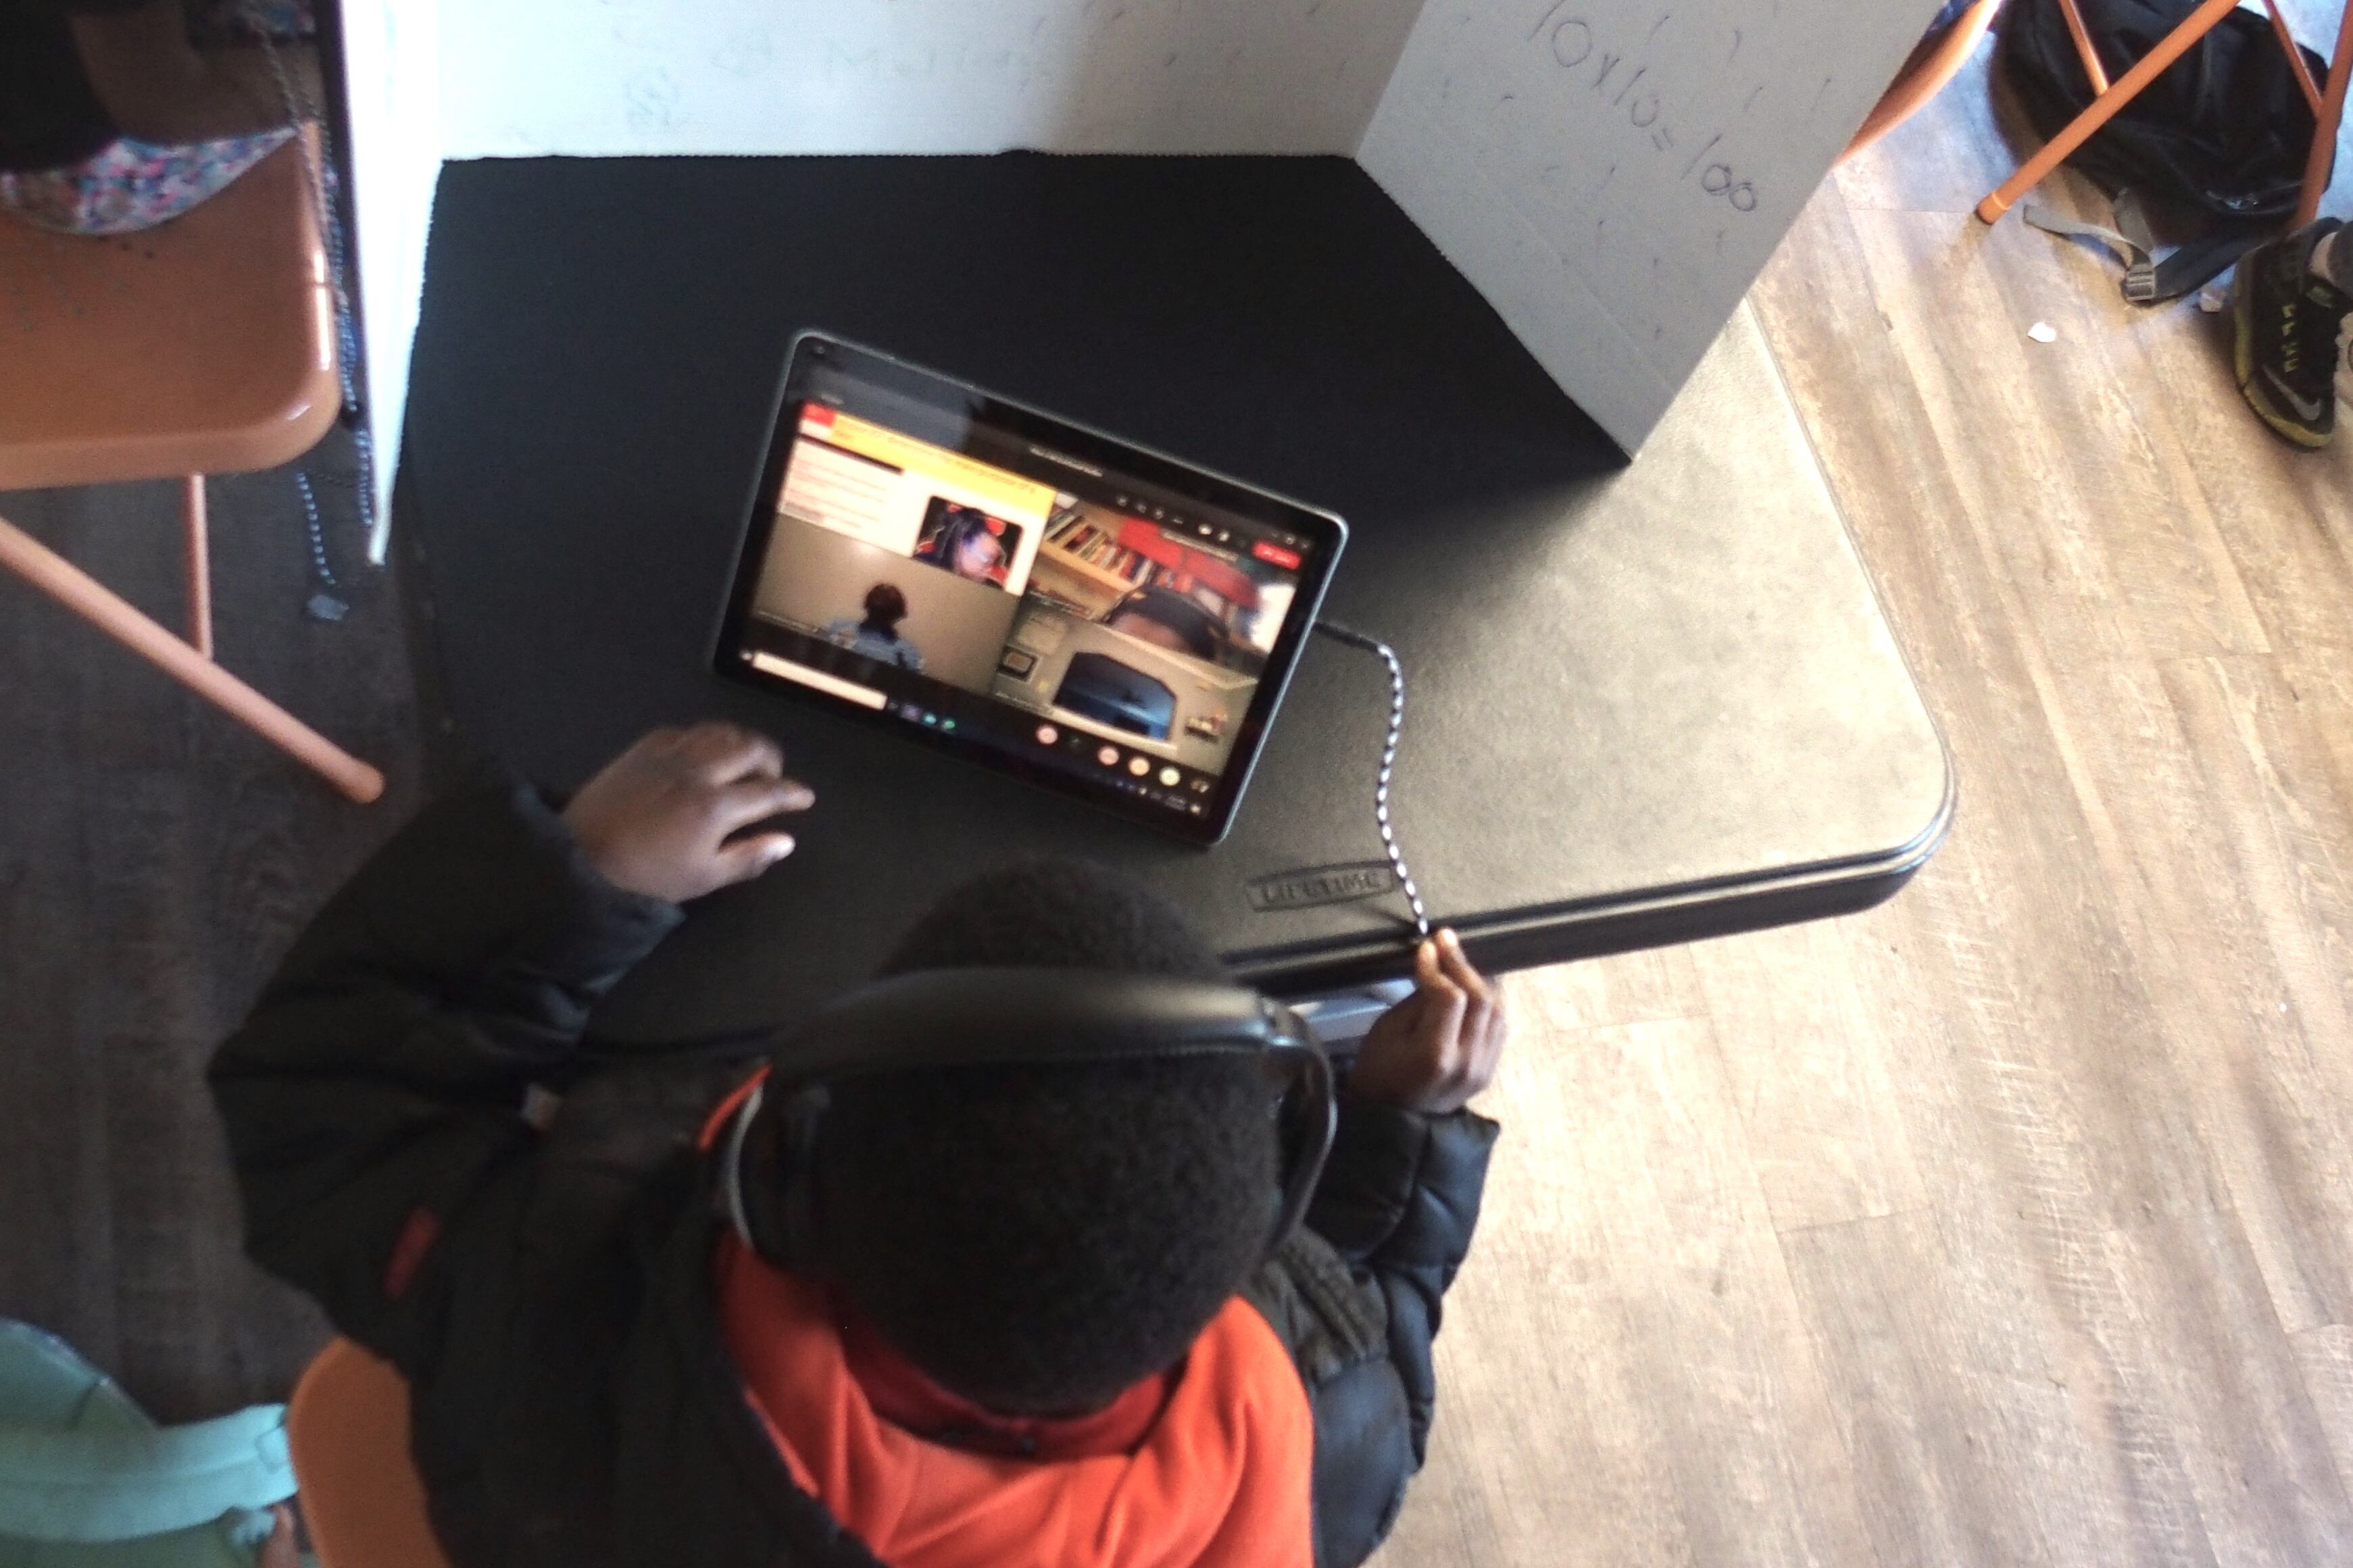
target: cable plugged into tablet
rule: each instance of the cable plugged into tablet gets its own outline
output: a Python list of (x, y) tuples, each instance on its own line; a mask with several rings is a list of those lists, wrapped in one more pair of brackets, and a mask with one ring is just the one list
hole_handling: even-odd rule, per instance
[(1312, 629), (1345, 645), (1374, 655), (1383, 661), (1388, 675), (1392, 701), (1384, 749), (1379, 766), (1375, 795), (1375, 816), (1380, 838), (1412, 912), (1418, 937), (1426, 941), (1431, 934), (1431, 923), (1393, 828), (1389, 802), (1391, 780), (1400, 743), (1407, 687), (1401, 663), (1394, 650), (1382, 640), (1327, 620), (1317, 620)]

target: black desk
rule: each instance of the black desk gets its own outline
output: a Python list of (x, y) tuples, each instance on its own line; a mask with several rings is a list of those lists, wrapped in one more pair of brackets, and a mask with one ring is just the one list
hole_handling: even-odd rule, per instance
[(917, 906), (984, 865), (1029, 851), (1075, 853), (1129, 867), (1186, 905), (1245, 973), (1295, 994), (1397, 973), (1409, 936), (1396, 896), (1318, 903), (1365, 880), (1291, 874), (1380, 861), (1368, 801), (1388, 699), (1377, 662), (1319, 639), (1310, 649), (1229, 841), (1205, 853), (800, 705), (720, 685), (705, 662), (786, 342), (818, 324), (1342, 511), (1355, 529), (1327, 612), (1395, 643), (1413, 683), (1395, 811), (1432, 914), (1460, 925), (1482, 963), (1504, 969), (1856, 910), (1892, 895), (1936, 847), (1952, 809), (1947, 760), (1880, 615), (1752, 321), (1739, 315), (1653, 441), (1630, 468), (1370, 180), (1345, 160), (1052, 159), (1025, 154), (982, 160), (559, 160), (452, 165), (436, 211), (398, 512), (438, 654), (427, 679), (456, 740), (566, 786), (647, 726), (718, 712), (776, 733), (820, 795), (798, 855), (758, 885), (714, 899), (607, 1005), (598, 1026), (617, 1037), (749, 1026), (781, 1017), (866, 973)]

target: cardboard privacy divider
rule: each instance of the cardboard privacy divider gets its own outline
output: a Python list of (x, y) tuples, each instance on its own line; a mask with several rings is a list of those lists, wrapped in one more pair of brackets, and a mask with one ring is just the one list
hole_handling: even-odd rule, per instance
[(1936, 6), (1909, 0), (1430, 0), (1357, 152), (1359, 161), (1489, 301), (1557, 383), (1630, 453), (1647, 437), (1920, 35)]
[(1559, 384), (1630, 452), (1639, 447), (1926, 26), (1938, 0), (524, 0), (438, 8), (434, 0), (344, 0), (361, 263), (367, 296), (371, 395), (389, 485), (434, 174), (445, 158), (639, 154), (987, 153), (1021, 146), (1066, 153), (1314, 153), (1354, 156), (1490, 302)]

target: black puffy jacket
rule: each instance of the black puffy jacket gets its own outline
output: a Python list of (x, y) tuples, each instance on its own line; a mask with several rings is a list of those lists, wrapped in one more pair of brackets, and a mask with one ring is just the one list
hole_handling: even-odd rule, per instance
[[(264, 1267), (318, 1298), (341, 1331), (396, 1363), (413, 1386), (413, 1447), (440, 1537), (458, 1568), (613, 1564), (874, 1564), (874, 1557), (793, 1482), (748, 1403), (719, 1338), (708, 1273), (714, 1226), (708, 1161), (693, 1145), (711, 1107), (754, 1066), (744, 1046), (617, 1051), (581, 1039), (590, 1008), (682, 918), (675, 907), (618, 892), (594, 872), (545, 802), (529, 788), (504, 785), (445, 799), (405, 830), (319, 915), (210, 1070), (246, 1204), (248, 1250)], [(1434, 1394), (1430, 1352), (1443, 1293), (1468, 1248), (1496, 1125), (1470, 1113), (1436, 1118), (1344, 1099), (1338, 1135), (1305, 1228), (1245, 1289), (1292, 1352), (1314, 1413), (1314, 1539), (1319, 1564), (1355, 1564), (1386, 1535), (1423, 1453)]]

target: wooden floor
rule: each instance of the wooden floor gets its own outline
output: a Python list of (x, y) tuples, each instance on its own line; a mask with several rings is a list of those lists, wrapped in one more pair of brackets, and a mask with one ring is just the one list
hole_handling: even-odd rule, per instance
[(1788, 384), (1957, 762), (1962, 802), (1952, 841), (1893, 904), (1856, 919), (1514, 977), (1522, 1029), (1490, 1110), (1507, 1124), (1478, 1243), (1449, 1303), (1433, 1457), (1380, 1563), (1404, 1564), (2336, 1565), (2353, 1560), (2353, 441), (2315, 458), (2261, 430), (2230, 385), (2221, 318), (2125, 305), (2104, 259), (2010, 220), (1989, 232), (1964, 215), (2008, 170), (1981, 69), (1820, 192), (1753, 295)]
[[(1964, 801), (1953, 841), (1894, 904), (1858, 919), (1516, 977), (1522, 1028), (1491, 1109), (1508, 1123), (1477, 1248), (1449, 1304), (1434, 1453), (1381, 1562), (1401, 1564), (2335, 1564), (2353, 1560), (2353, 440), (2319, 458), (2292, 453), (2257, 427), (2231, 390), (2215, 320), (2125, 307), (2099, 258), (2017, 225), (1986, 232), (1962, 215), (2004, 167), (1981, 74), (1824, 188), (1754, 296), (1791, 388), (1957, 759)], [(381, 811), (350, 810), (101, 640), (0, 583), (0, 1310), (60, 1330), (170, 1416), (280, 1394), (321, 1331), (310, 1310), (244, 1266), (199, 1066), (305, 913), (417, 798), (408, 674), (381, 578), (340, 628), (301, 620), (303, 549), (290, 480), (263, 474), (216, 487), (223, 658), (396, 775)], [(162, 486), (0, 501), (161, 615), (177, 615), (169, 492)]]

